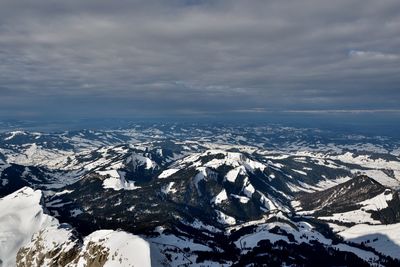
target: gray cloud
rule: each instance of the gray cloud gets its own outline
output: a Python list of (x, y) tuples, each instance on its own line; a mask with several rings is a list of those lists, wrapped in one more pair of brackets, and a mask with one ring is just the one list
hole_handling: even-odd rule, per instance
[(400, 2), (396, 0), (343, 0), (326, 2), (313, 0), (287, 1), (65, 1), (23, 1), (1, 0), (0, 17), (0, 117), (75, 116), (100, 116), (176, 114), (183, 113), (194, 114), (265, 109), (271, 110), (348, 109), (363, 110), (400, 109)]

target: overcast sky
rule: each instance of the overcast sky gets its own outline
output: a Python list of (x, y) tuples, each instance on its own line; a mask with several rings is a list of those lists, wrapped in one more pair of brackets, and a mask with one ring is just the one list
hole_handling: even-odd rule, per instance
[(400, 0), (346, 0), (324, 1), (319, 0), (239, 1), (195, 1), (152, 1), (96, 0), (40, 1), (0, 0), (0, 118), (56, 118), (154, 116), (195, 116), (207, 114), (248, 114), (274, 111), (305, 112), (316, 110), (371, 112), (398, 112), (400, 108)]

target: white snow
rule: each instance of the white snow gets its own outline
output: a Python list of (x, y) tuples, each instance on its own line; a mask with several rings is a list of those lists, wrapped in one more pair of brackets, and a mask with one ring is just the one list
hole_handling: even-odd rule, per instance
[(19, 151), (16, 153), (11, 152), (4, 149), (0, 149), (0, 150), (7, 158), (7, 163), (13, 163), (21, 165), (30, 166), (30, 165), (37, 166), (45, 166), (52, 169), (60, 165), (60, 162), (64, 162), (68, 156), (72, 156), (74, 152), (68, 151), (63, 151), (56, 149), (46, 149), (34, 143), (28, 143), (21, 146)]
[(64, 190), (56, 193), (54, 193), (54, 196), (57, 196), (71, 193), (74, 191), (72, 190)]
[[(237, 247), (243, 249), (242, 253), (246, 253), (247, 250), (250, 250), (255, 247), (260, 240), (268, 239), (273, 243), (279, 240), (282, 240), (291, 243), (286, 236), (269, 232), (269, 230), (273, 229), (274, 227), (278, 227), (293, 235), (296, 243), (300, 243), (304, 242), (308, 243), (312, 240), (316, 240), (325, 245), (330, 245), (331, 241), (314, 229), (312, 225), (306, 222), (291, 222), (281, 212), (276, 213), (278, 214), (273, 214), (271, 217), (281, 218), (282, 222), (273, 222), (265, 223), (258, 221), (253, 222), (257, 225), (253, 233), (246, 234), (236, 241), (234, 242)], [(244, 226), (245, 225), (252, 225), (252, 222), (249, 222), (242, 225), (235, 226), (236, 229)], [(293, 225), (297, 225), (295, 229)], [(264, 218), (264, 222), (265, 220), (268, 218)], [(285, 221), (289, 222), (291, 223), (286, 223)]]
[(364, 206), (362, 207), (366, 210), (380, 210), (388, 207), (388, 206), (387, 202), (392, 200), (393, 196), (391, 192), (385, 192), (378, 195), (373, 198), (369, 199), (359, 203), (360, 204)]
[(235, 243), (236, 246), (244, 251), (249, 250), (257, 246), (258, 242), (262, 240), (268, 240), (272, 243), (277, 242), (275, 241), (282, 240), (288, 242), (289, 242), (287, 238), (287, 237), (268, 232), (269, 231), (259, 231), (254, 233), (246, 235), (241, 238), (237, 241)]
[(106, 189), (113, 189), (117, 191), (122, 189), (125, 190), (133, 190), (141, 187), (135, 186), (135, 183), (131, 181), (127, 181), (124, 177), (123, 172), (120, 172), (116, 170), (108, 170), (104, 171), (97, 171), (97, 173), (103, 176), (108, 176), (108, 178), (104, 179), (103, 183), (103, 187)]
[(177, 190), (173, 188), (174, 182), (169, 182), (167, 185), (161, 188), (161, 192), (165, 194), (169, 194), (170, 192), (175, 193), (176, 191)]
[(347, 176), (345, 177), (341, 177), (334, 179), (329, 179), (324, 175), (321, 177), (325, 179), (320, 181), (314, 185), (322, 190), (325, 190), (332, 187), (345, 182), (351, 179), (351, 178)]
[(153, 161), (147, 157), (137, 154), (132, 154), (126, 161), (127, 164), (131, 163), (135, 169), (139, 167), (144, 165), (145, 167), (145, 169), (153, 169), (157, 167), (157, 164)]
[(236, 195), (237, 194), (231, 194), (231, 196), (237, 199), (239, 199), (240, 202), (245, 204), (249, 202), (248, 201), (250, 200), (248, 197)]
[(33, 254), (33, 258), (25, 257), (20, 259), (19, 264), (22, 266), (43, 266), (50, 267), (55, 265), (51, 262), (51, 258), (44, 258), (42, 263), (38, 262), (42, 255), (47, 255), (58, 256), (57, 253), (68, 255), (72, 249), (76, 248), (78, 244), (76, 237), (74, 239), (74, 234), (71, 228), (59, 227), (59, 223), (55, 225), (42, 229), (34, 234), (31, 241), (23, 247), (24, 251), (30, 251), (24, 253), (29, 253)]
[(400, 177), (398, 177), (399, 180), (391, 178), (381, 170), (377, 170), (373, 169), (366, 170), (352, 169), (352, 173), (363, 174), (368, 176), (375, 180), (381, 184), (387, 187), (396, 188), (400, 186)]
[(359, 257), (363, 259), (368, 261), (368, 262), (372, 263), (376, 262), (379, 258), (378, 256), (371, 252), (367, 251), (354, 247), (350, 246), (346, 244), (336, 244), (338, 245), (334, 245), (333, 247), (341, 251), (351, 252), (355, 254)]
[(236, 224), (236, 222), (235, 218), (231, 217), (220, 211), (216, 210), (215, 210), (217, 214), (217, 219), (219, 223), (226, 225), (232, 225)]
[[(217, 168), (223, 165), (231, 166), (235, 168), (242, 166), (248, 171), (253, 173), (255, 170), (259, 170), (263, 171), (266, 167), (265, 165), (259, 162), (253, 160), (245, 156), (244, 154), (236, 152), (229, 152), (222, 150), (208, 150), (201, 154), (202, 157), (213, 155), (217, 155), (221, 154), (225, 157), (221, 158), (214, 158), (210, 161), (204, 164), (205, 167)], [(194, 159), (193, 157), (189, 158), (193, 161)]]
[[(21, 247), (27, 248), (31, 250), (35, 250), (39, 249), (41, 253), (56, 249), (63, 245), (63, 251), (68, 250), (74, 244), (69, 241), (71, 235), (71, 231), (60, 227), (58, 220), (51, 216), (44, 213), (41, 203), (42, 194), (40, 190), (35, 191), (27, 186), (1, 199), (0, 199), (0, 258), (3, 267), (15, 266), (16, 254)], [(99, 230), (91, 234), (84, 239), (84, 245), (79, 255), (79, 259), (77, 264), (72, 266), (85, 266), (85, 259), (82, 255), (88, 253), (88, 245), (93, 242), (102, 247), (108, 252), (108, 256), (104, 266), (114, 267), (115, 266), (151, 266), (150, 249), (148, 243), (140, 237), (124, 232), (108, 230)], [(34, 240), (40, 240), (40, 247), (35, 246), (35, 243), (30, 243), (32, 236)], [(72, 211), (77, 215), (78, 211)]]
[[(371, 213), (369, 213), (363, 210), (359, 209), (355, 210), (341, 213), (335, 213), (330, 216), (322, 216), (317, 218), (321, 220), (331, 221), (335, 221), (347, 223), (363, 223), (380, 224), (380, 220), (376, 220), (371, 217)], [(309, 211), (310, 214), (313, 211)]]
[(4, 138), (5, 142), (6, 141), (13, 139), (15, 136), (20, 135), (26, 135), (26, 133), (22, 131), (15, 131), (7, 133), (10, 134), (8, 137)]
[(75, 267), (82, 267), (86, 266), (86, 261), (82, 254), (87, 254), (92, 256), (89, 250), (91, 241), (101, 245), (108, 254), (106, 261), (103, 266), (105, 267), (132, 266), (151, 267), (150, 244), (138, 236), (123, 231), (103, 230), (97, 230), (84, 239), (84, 246), (80, 254), (80, 258)]
[(243, 192), (247, 197), (251, 198), (254, 192), (255, 192), (255, 188), (253, 186), (250, 182), (248, 178), (249, 177), (246, 177), (244, 183)]
[(166, 178), (172, 175), (180, 170), (181, 169), (166, 169), (168, 170), (164, 170), (158, 177), (159, 178)]
[(261, 192), (257, 192), (261, 195), (260, 200), (260, 201), (263, 205), (268, 211), (277, 209), (277, 208), (273, 201), (272, 201), (263, 194)]
[(195, 243), (193, 239), (192, 241), (191, 239), (184, 236), (179, 236), (179, 237), (172, 234), (167, 234), (163, 233), (165, 229), (161, 226), (157, 226), (155, 230), (160, 233), (160, 235), (156, 237), (148, 237), (147, 240), (151, 242), (157, 243), (163, 245), (172, 246), (173, 248), (177, 248), (182, 249), (186, 247), (188, 247), (192, 250), (199, 251), (213, 251), (209, 247), (199, 243)]
[(41, 205), (40, 205), (42, 194), (40, 190), (35, 191), (29, 187), (25, 187), (1, 199), (0, 200), (0, 258), (3, 263), (3, 266), (15, 266), (16, 255), (20, 247), (24, 246), (30, 241), (33, 234), (47, 227), (58, 225), (58, 220), (44, 213)]
[(192, 223), (188, 223), (188, 224), (197, 229), (207, 230), (208, 231), (217, 233), (222, 231), (217, 228), (216, 228), (213, 226), (207, 225), (197, 219), (195, 219)]
[(400, 259), (400, 223), (395, 224), (383, 225), (375, 225), (359, 224), (349, 228), (339, 233), (345, 240), (353, 242), (358, 243), (364, 242), (364, 244), (373, 248), (381, 253), (395, 258)]
[(197, 190), (199, 190), (198, 191), (200, 195), (200, 191), (198, 186), (199, 182), (203, 180), (207, 181), (210, 178), (214, 178), (218, 175), (215, 172), (210, 169), (206, 167), (199, 167), (195, 169), (199, 172), (194, 176), (193, 180)]
[(219, 204), (228, 199), (227, 194), (225, 189), (223, 189), (220, 193), (211, 200), (211, 202), (215, 204)]
[(354, 155), (353, 153), (347, 152), (347, 153), (334, 157), (330, 157), (333, 159), (337, 159), (343, 162), (347, 163), (356, 164), (367, 168), (374, 169), (395, 169), (400, 170), (400, 162), (396, 161), (390, 161), (383, 159), (379, 158), (377, 159), (373, 159), (368, 155)]
[(239, 174), (244, 175), (245, 173), (245, 169), (242, 165), (231, 170), (226, 174), (225, 179), (230, 182), (234, 183), (235, 182), (237, 177)]
[[(216, 265), (208, 265), (204, 263), (195, 264), (197, 256), (189, 252), (184, 251), (185, 248), (190, 248), (190, 251), (213, 251), (209, 247), (200, 243), (196, 243), (195, 241), (184, 236), (176, 236), (171, 234), (167, 234), (163, 233), (164, 229), (163, 227), (157, 227), (156, 231), (160, 233), (160, 235), (156, 237), (151, 237), (147, 238), (152, 248), (151, 254), (152, 258), (152, 262), (153, 266), (165, 266), (165, 257), (159, 255), (164, 255), (167, 253), (172, 255), (173, 263), (172, 261), (171, 266), (214, 266)], [(194, 227), (198, 226), (199, 228), (204, 230), (203, 224), (199, 222), (202, 225), (197, 225), (198, 223), (194, 222)], [(209, 230), (214, 232), (211, 228)], [(167, 266), (170, 266), (168, 263)], [(215, 229), (217, 232), (219, 231)]]
[[(299, 192), (301, 191), (309, 193), (315, 192), (315, 189), (310, 189), (303, 187), (301, 187), (289, 182), (286, 183), (286, 184), (289, 189), (293, 192)], [(303, 183), (303, 185), (308, 185), (304, 183)]]
[(293, 171), (298, 173), (302, 175), (305, 175), (306, 177), (307, 173), (306, 172), (299, 170), (293, 169)]
[(303, 209), (301, 207), (301, 202), (296, 200), (292, 201), (291, 200), (291, 205), (295, 210), (299, 210)]
[(357, 203), (362, 208), (351, 211), (340, 213), (335, 213), (330, 216), (322, 216), (317, 218), (328, 221), (336, 221), (350, 223), (367, 223), (376, 225), (377, 224), (381, 224), (380, 220), (373, 219), (369, 211), (374, 210), (380, 210), (388, 207), (387, 201), (392, 200), (392, 192), (384, 192), (370, 199)]

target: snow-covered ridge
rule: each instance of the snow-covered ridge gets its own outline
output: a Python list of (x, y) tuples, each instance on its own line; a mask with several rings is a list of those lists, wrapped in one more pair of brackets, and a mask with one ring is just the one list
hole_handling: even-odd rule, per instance
[(170, 176), (179, 171), (179, 169), (166, 169), (168, 170), (164, 170), (158, 177), (159, 178), (166, 178)]
[(28, 134), (23, 131), (15, 131), (7, 133), (9, 134), (9, 136), (3, 139), (6, 141), (10, 140), (19, 135), (26, 135)]
[[(80, 241), (69, 226), (60, 225), (57, 219), (45, 213), (42, 204), (42, 194), (40, 190), (34, 190), (28, 187), (24, 187), (0, 200), (0, 262), (4, 267), (15, 266), (17, 262), (22, 266), (53, 266), (57, 265), (70, 266), (86, 266), (98, 262), (104, 266), (151, 266), (150, 249), (148, 242), (137, 236), (122, 231), (102, 230), (96, 231), (84, 238), (82, 246)], [(97, 251), (94, 255), (92, 250)]]
[[(162, 259), (173, 265), (184, 264), (210, 266), (216, 263), (209, 260), (197, 261), (194, 250), (187, 252), (187, 247), (209, 252), (216, 259), (223, 249), (214, 233), (224, 233), (229, 226), (241, 228), (250, 220), (256, 220), (254, 231), (236, 233), (246, 244), (236, 244), (244, 252), (249, 252), (258, 246), (260, 240), (279, 240), (293, 244), (315, 240), (329, 247), (353, 252), (361, 257), (376, 260), (384, 257), (373, 252), (347, 244), (334, 245), (329, 241), (323, 240), (315, 227), (292, 219), (310, 216), (317, 221), (326, 221), (332, 225), (337, 222), (336, 232), (344, 232), (350, 229), (350, 225), (364, 223), (383, 227), (381, 219), (375, 214), (380, 210), (390, 211), (397, 198), (394, 188), (399, 186), (399, 142), (355, 137), (344, 138), (342, 143), (310, 135), (303, 129), (292, 129), (255, 127), (225, 128), (218, 127), (198, 128), (169, 128), (165, 125), (140, 128), (100, 131), (85, 130), (67, 133), (37, 135), (27, 132), (23, 136), (18, 134), (7, 140), (10, 134), (0, 134), (0, 189), (7, 193), (13, 190), (15, 177), (35, 188), (43, 188), (49, 211), (62, 221), (81, 221), (91, 228), (93, 221), (87, 217), (94, 218), (99, 225), (104, 222), (113, 229), (131, 229), (127, 225), (150, 232), (154, 226), (167, 228), (165, 233), (153, 238), (162, 252), (172, 260)], [(36, 255), (37, 244), (43, 247), (42, 252), (47, 255), (59, 249), (63, 253), (69, 251), (75, 255), (70, 266), (85, 265), (110, 251), (118, 254), (115, 248), (125, 245), (115, 243), (117, 239), (135, 243), (136, 238), (128, 237), (125, 232), (101, 231), (84, 238), (72, 235), (71, 228), (56, 224), (41, 229), (33, 234), (34, 241), (26, 244), (20, 258), (28, 266), (34, 266), (28, 260), (31, 255)], [(321, 192), (350, 180), (363, 173), (391, 188), (387, 193), (378, 193), (354, 202), (354, 209), (349, 213), (335, 210), (327, 214), (300, 213), (301, 203), (294, 201), (291, 208), (289, 202), (301, 194)], [(396, 243), (386, 233), (387, 239), (380, 238), (369, 246), (376, 247)], [(260, 216), (268, 216), (282, 212), (278, 219), (289, 223), (259, 220)], [(198, 237), (197, 232), (173, 227), (184, 219), (186, 226), (201, 230)], [(53, 257), (41, 265), (65, 266)], [(111, 264), (120, 264), (127, 256), (111, 256)], [(389, 255), (395, 255), (394, 246), (387, 249)], [(190, 219), (192, 208), (200, 211), (193, 213), (194, 224)], [(295, 243), (291, 237), (279, 232), (283, 230), (293, 235)], [(99, 251), (99, 255), (89, 255), (92, 249)], [(234, 262), (226, 261), (222, 265), (231, 266)], [(97, 190), (100, 182), (106, 190)], [(361, 244), (357, 238), (346, 239)], [(90, 179), (75, 183), (86, 176)], [(143, 201), (148, 196), (150, 204)], [(355, 220), (343, 220), (344, 216)], [(2, 165), (3, 153), (6, 164)], [(168, 219), (168, 223), (163, 222), (164, 217)], [(103, 205), (96, 210), (98, 203)], [(0, 216), (0, 233), (2, 228)], [(308, 238), (300, 238), (304, 234)]]
[(0, 258), (4, 266), (14, 266), (17, 254), (20, 247), (27, 245), (30, 241), (33, 234), (43, 229), (51, 227), (56, 227), (58, 223), (57, 219), (45, 214), (41, 205), (42, 195), (40, 190), (34, 190), (28, 187), (25, 187), (1, 199), (0, 200)]
[[(253, 172), (256, 170), (260, 170), (263, 171), (267, 166), (257, 161), (253, 160), (246, 156), (242, 153), (236, 152), (230, 152), (222, 150), (208, 150), (199, 156), (200, 159), (209, 156), (215, 156), (213, 159), (202, 165), (206, 167), (217, 168), (223, 165), (234, 167), (234, 168), (242, 166), (248, 171)], [(220, 154), (223, 157), (219, 157)]]
[[(98, 230), (84, 238), (84, 244), (77, 258), (78, 259), (74, 265), (78, 267), (82, 267), (86, 266), (91, 262), (98, 259), (100, 255), (104, 255), (105, 259), (101, 263), (105, 266), (113, 267), (122, 266), (136, 266), (151, 267), (150, 247), (148, 242), (137, 236), (123, 231), (103, 230)], [(93, 249), (97, 250), (95, 254), (92, 253)]]
[(147, 157), (136, 154), (132, 154), (131, 156), (127, 158), (125, 163), (128, 164), (132, 164), (133, 168), (136, 169), (141, 166), (145, 166), (143, 167), (148, 170), (151, 169), (157, 168), (157, 164), (149, 158)]

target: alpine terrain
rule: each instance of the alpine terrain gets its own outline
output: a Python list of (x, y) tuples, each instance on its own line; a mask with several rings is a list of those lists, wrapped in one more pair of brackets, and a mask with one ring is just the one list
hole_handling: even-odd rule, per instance
[(125, 128), (58, 132), (8, 131), (0, 133), (0, 266), (247, 266), (400, 266), (400, 140), (393, 137), (352, 135), (315, 129), (285, 127), (277, 125), (255, 126), (217, 126), (190, 124), (159, 124), (136, 124)]

